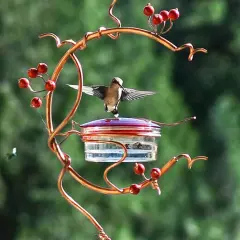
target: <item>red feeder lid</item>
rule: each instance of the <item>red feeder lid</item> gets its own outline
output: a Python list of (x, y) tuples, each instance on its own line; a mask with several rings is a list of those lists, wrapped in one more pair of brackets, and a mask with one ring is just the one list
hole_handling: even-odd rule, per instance
[(145, 135), (154, 136), (160, 136), (160, 126), (148, 120), (129, 118), (112, 118), (108, 119), (103, 119), (92, 121), (88, 123), (83, 124), (80, 126), (82, 131), (83, 136), (86, 135), (113, 135), (111, 134), (118, 135), (138, 135), (147, 136)]

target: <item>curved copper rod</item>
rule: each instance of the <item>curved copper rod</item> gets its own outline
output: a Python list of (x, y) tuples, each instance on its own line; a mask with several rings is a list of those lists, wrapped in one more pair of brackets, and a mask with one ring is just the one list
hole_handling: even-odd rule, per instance
[(66, 193), (64, 189), (62, 184), (63, 178), (67, 170), (67, 166), (64, 166), (61, 171), (58, 178), (58, 188), (62, 196), (73, 206), (85, 216), (88, 218), (97, 229), (98, 231), (102, 231), (103, 229), (100, 225), (91, 214), (82, 207)]
[[(74, 54), (73, 55), (74, 51), (78, 49), (78, 47), (82, 45), (84, 38), (77, 43), (73, 47), (67, 51), (58, 64), (54, 71), (52, 76), (52, 80), (56, 81), (63, 67), (69, 56), (73, 59), (78, 71), (78, 77), (79, 89), (76, 101), (72, 109), (67, 116), (57, 128), (53, 131), (52, 114), (52, 99), (53, 93), (49, 92), (46, 99), (46, 112), (47, 124), (49, 132), (49, 139), (48, 144), (51, 149), (58, 157), (63, 164), (65, 159), (64, 155), (62, 151), (55, 138), (56, 136), (74, 115), (80, 102), (82, 94), (83, 76), (81, 65), (80, 63)], [(73, 177), (73, 178), (86, 187), (95, 191), (105, 194), (120, 194), (119, 190), (103, 188), (93, 184), (80, 176), (71, 166), (67, 168), (69, 172)], [(177, 48), (171, 43), (161, 37), (154, 35), (151, 33), (144, 30), (132, 28), (123, 28), (119, 29), (102, 30), (106, 34), (113, 32), (117, 32), (117, 30), (124, 31), (132, 33), (136, 33), (147, 36), (158, 41), (172, 50), (176, 51)], [(53, 34), (43, 34), (39, 37), (44, 37), (49, 36), (54, 37), (59, 47), (61, 45), (61, 41)], [(96, 32), (85, 36), (86, 40), (87, 41), (91, 38), (92, 39), (96, 38), (99, 34), (99, 32)], [(140, 184), (144, 187), (148, 186), (151, 182), (146, 180)], [(129, 188), (124, 188), (121, 193), (129, 193)], [(87, 40), (87, 36), (90, 37)]]
[[(82, 94), (83, 76), (82, 68), (80, 63), (74, 54), (76, 50), (81, 48), (81, 46), (86, 46), (86, 42), (96, 38), (102, 37), (100, 36), (104, 35), (108, 35), (112, 33), (116, 33), (121, 32), (126, 33), (137, 34), (145, 36), (150, 38), (162, 44), (168, 48), (173, 51), (179, 51), (185, 48), (190, 48), (189, 60), (191, 60), (194, 54), (199, 51), (207, 53), (207, 50), (201, 48), (199, 49), (194, 49), (191, 44), (185, 44), (179, 48), (164, 38), (142, 29), (136, 28), (113, 28), (111, 29), (102, 29), (99, 31), (92, 33), (87, 33), (84, 38), (75, 44), (73, 41), (73, 47), (67, 51), (58, 64), (54, 71), (51, 79), (56, 82), (59, 75), (64, 65), (69, 57), (70, 56), (73, 60), (77, 68), (79, 77), (79, 89), (76, 101), (72, 109), (66, 117), (58, 127), (53, 131), (53, 125), (51, 116), (52, 114), (52, 100), (53, 92), (48, 92), (46, 99), (46, 112), (47, 124), (49, 131), (49, 147), (54, 151), (55, 146), (52, 145), (52, 141), (54, 137), (55, 137), (74, 115), (80, 102)], [(61, 46), (69, 41), (61, 42), (59, 38), (55, 34), (50, 33), (40, 35), (40, 38), (51, 36), (56, 40), (57, 46)]]
[[(78, 84), (79, 90), (77, 94), (77, 97), (73, 106), (71, 110), (67, 115), (65, 118), (58, 126), (55, 130), (53, 130), (52, 115), (52, 102), (53, 92), (49, 92), (47, 95), (46, 100), (46, 118), (49, 131), (49, 135), (48, 144), (50, 148), (53, 152), (55, 152), (56, 146), (57, 144), (55, 140), (53, 145), (53, 140), (55, 137), (69, 121), (74, 115), (80, 103), (82, 95), (83, 78), (83, 74), (81, 65), (78, 59), (73, 52), (69, 54), (76, 66), (78, 73)], [(72, 40), (61, 41), (55, 34), (50, 33), (48, 34), (42, 34), (39, 36), (40, 38), (47, 37), (52, 37), (55, 39), (57, 47), (60, 47), (68, 43), (75, 45), (76, 43)], [(57, 82), (58, 77), (60, 73), (61, 69), (58, 70), (60, 71), (55, 71), (52, 76), (51, 80)], [(63, 162), (64, 158), (62, 152), (62, 151), (58, 154), (62, 157), (59, 159)]]
[[(119, 161), (113, 164), (106, 169), (104, 173), (104, 179), (107, 184), (112, 187), (111, 189), (105, 188), (94, 184), (85, 179), (81, 176), (69, 165), (67, 169), (73, 178), (82, 185), (94, 191), (104, 194), (110, 194), (114, 195), (119, 194), (126, 194), (130, 193), (129, 187), (121, 189), (118, 188), (108, 180), (107, 175), (110, 170), (117, 165), (119, 165), (126, 158), (121, 158)], [(175, 163), (177, 163), (180, 158), (184, 158), (187, 159), (188, 163), (188, 168), (191, 168), (194, 162), (198, 160), (207, 160), (208, 158), (204, 156), (199, 156), (192, 159), (188, 154), (182, 154), (175, 157), (174, 157), (165, 164), (161, 169), (161, 175), (165, 174)], [(55, 150), (58, 157), (64, 165), (64, 159), (60, 155), (62, 152), (59, 145), (57, 143), (55, 138), (53, 141), (56, 148)], [(82, 135), (79, 131), (75, 130), (69, 130), (69, 131), (63, 134), (57, 134), (60, 136), (68, 136), (68, 137), (73, 134), (76, 134), (80, 136)], [(151, 184), (151, 179), (146, 178), (145, 181), (144, 181), (139, 184), (142, 188), (146, 187)], [(109, 142), (107, 141), (101, 140), (86, 140), (86, 142)], [(126, 147), (124, 146), (120, 143), (114, 141), (108, 141), (116, 144), (118, 144), (122, 146), (125, 150), (126, 152)]]
[[(188, 43), (178, 47), (176, 46), (166, 39), (152, 32), (143, 29), (127, 27), (123, 28), (121, 26), (121, 22), (112, 12), (117, 0), (113, 0), (109, 8), (109, 16), (117, 23), (118, 27), (109, 29), (101, 27), (95, 32), (88, 32), (80, 41), (76, 42), (71, 39), (69, 40), (61, 41), (55, 34), (51, 33), (41, 34), (39, 38), (50, 37), (55, 39), (58, 48), (66, 44), (71, 44), (72, 46), (64, 55), (60, 60), (55, 69), (50, 80), (57, 82), (60, 73), (69, 57), (71, 57), (77, 69), (78, 75), (78, 91), (76, 99), (71, 109), (59, 125), (54, 130), (52, 118), (52, 110), (53, 92), (48, 92), (46, 99), (46, 126), (49, 134), (48, 143), (49, 148), (53, 151), (64, 166), (59, 175), (58, 182), (58, 188), (63, 197), (72, 205), (77, 209), (92, 222), (99, 232), (98, 237), (103, 240), (110, 240), (94, 217), (70, 197), (63, 188), (62, 183), (64, 174), (68, 171), (75, 180), (84, 186), (90, 189), (103, 194), (125, 194), (130, 193), (130, 187), (120, 189), (113, 184), (108, 178), (109, 171), (123, 162), (127, 156), (127, 150), (124, 144), (114, 141), (109, 141), (91, 140), (85, 139), (84, 142), (97, 142), (112, 143), (122, 147), (124, 152), (122, 158), (108, 167), (104, 172), (104, 180), (111, 188), (104, 188), (96, 185), (88, 181), (79, 175), (71, 166), (71, 160), (62, 150), (56, 139), (56, 136), (65, 136), (67, 138), (72, 134), (82, 135), (81, 133), (73, 128), (69, 131), (65, 133), (61, 133), (61, 131), (75, 114), (81, 101), (83, 82), (83, 73), (81, 64), (74, 54), (76, 50), (82, 50), (87, 47), (87, 42), (94, 39), (100, 38), (105, 35), (110, 37), (113, 39), (117, 39), (120, 35), (120, 33), (125, 33), (141, 35), (152, 39), (163, 45), (172, 51), (180, 51), (188, 47), (190, 51), (188, 58), (190, 62), (196, 52), (202, 52), (206, 54), (207, 50), (203, 48), (194, 49), (192, 44)], [(192, 159), (188, 154), (183, 154), (172, 158), (169, 162), (165, 164), (161, 170), (161, 176), (165, 173), (181, 158), (187, 159), (188, 163), (188, 168), (191, 168), (194, 162), (198, 160), (207, 160), (207, 157), (200, 156)], [(145, 180), (139, 184), (141, 189), (151, 185), (156, 189), (161, 190), (158, 186), (157, 180), (149, 179), (145, 178)], [(180, 124), (184, 121), (171, 124), (160, 123), (152, 121), (161, 126), (171, 126)], [(35, 92), (34, 90), (30, 88), (31, 91)], [(171, 29), (171, 25), (167, 31)], [(190, 119), (185, 119), (185, 121)], [(161, 34), (163, 29), (162, 27)]]
[(194, 116), (192, 117), (186, 118), (180, 121), (172, 123), (168, 123), (158, 122), (153, 120), (149, 120), (144, 118), (139, 118), (137, 119), (145, 120), (145, 121), (154, 123), (160, 126), (175, 126), (179, 125), (188, 121), (194, 120), (197, 118)]
[[(62, 42), (60, 40), (55, 34), (49, 33), (40, 35), (40, 38), (46, 37), (50, 36), (54, 38), (56, 42), (58, 47), (59, 47), (66, 43), (70, 42), (74, 46), (68, 50), (59, 62), (52, 75), (52, 80), (56, 82), (61, 71), (68, 58), (71, 57), (76, 65), (78, 72), (78, 78), (79, 90), (74, 105), (72, 109), (58, 127), (53, 131), (52, 114), (52, 102), (53, 92), (48, 92), (46, 99), (46, 118), (47, 126), (49, 133), (49, 137), (48, 144), (52, 151), (55, 152), (55, 150), (61, 148), (57, 148), (57, 143), (54, 139), (55, 137), (68, 122), (74, 115), (80, 103), (82, 94), (83, 78), (83, 74), (81, 65), (79, 61), (73, 53), (82, 46), (86, 45), (86, 42), (99, 37), (113, 33), (121, 32), (128, 33), (143, 35), (153, 39), (162, 44), (168, 48), (173, 51), (180, 51), (178, 50), (189, 47), (190, 53), (189, 58), (193, 59), (192, 58), (193, 54), (198, 51), (206, 52), (206, 49), (194, 49), (191, 44), (186, 44), (182, 47), (178, 48), (170, 42), (162, 37), (155, 35), (148, 31), (142, 29), (134, 28), (115, 28), (111, 29), (102, 29), (96, 32), (92, 33), (87, 33), (83, 39), (76, 43), (71, 40), (69, 40)], [(63, 162), (65, 157), (61, 151), (57, 153), (61, 158), (59, 159)]]
[[(110, 194), (115, 195), (122, 194), (126, 194), (130, 193), (130, 191), (129, 187), (123, 188), (121, 193), (118, 190), (103, 188), (95, 185), (91, 183), (83, 178), (70, 166), (69, 165), (68, 170), (75, 180), (77, 181), (84, 186), (94, 191), (104, 194)], [(183, 158), (187, 159), (188, 163), (188, 168), (190, 169), (196, 160), (207, 160), (208, 158), (204, 156), (199, 156), (192, 159), (191, 158), (188, 154), (182, 154), (175, 157), (174, 157), (165, 164), (161, 169), (161, 176), (167, 172), (170, 168), (182, 158)], [(150, 185), (152, 180), (151, 179), (147, 179), (140, 183), (139, 184), (141, 187), (141, 189), (146, 187)]]
[[(194, 49), (191, 44), (185, 44), (179, 48), (164, 38), (160, 36), (156, 35), (151, 32), (142, 29), (136, 28), (114, 28), (110, 29), (102, 29), (99, 31), (92, 33), (87, 33), (84, 38), (75, 44), (73, 41), (74, 46), (68, 50), (59, 62), (57, 66), (54, 71), (51, 79), (56, 82), (61, 70), (69, 57), (70, 56), (74, 62), (77, 67), (79, 78), (79, 89), (76, 101), (72, 109), (66, 117), (58, 127), (53, 131), (52, 114), (52, 100), (53, 92), (48, 92), (46, 99), (46, 111), (47, 125), (49, 132), (49, 139), (48, 143), (53, 152), (56, 146), (52, 145), (52, 142), (54, 138), (68, 122), (72, 118), (76, 111), (81, 99), (82, 94), (83, 76), (82, 68), (80, 63), (74, 54), (76, 50), (81, 48), (81, 46), (85, 46), (87, 41), (97, 38), (101, 37), (103, 35), (108, 35), (112, 33), (116, 33), (119, 32), (135, 34), (142, 35), (150, 38), (162, 44), (168, 48), (173, 51), (179, 51), (185, 48), (190, 48), (189, 60), (192, 60), (193, 55), (198, 51), (206, 53), (208, 51), (202, 48), (198, 49)], [(50, 33), (40, 35), (40, 38), (50, 36), (55, 38), (56, 42), (59, 47), (66, 43), (70, 43), (68, 42), (73, 40), (69, 40), (61, 43), (60, 39), (55, 35)]]
[(56, 46), (59, 48), (64, 45), (66, 44), (70, 44), (74, 45), (77, 43), (71, 39), (62, 41), (60, 39), (58, 36), (52, 33), (44, 34), (45, 33), (41, 34), (40, 33), (39, 38), (50, 37), (54, 38), (56, 42)]
[(110, 180), (109, 182), (108, 176), (107, 176), (110, 170), (111, 170), (122, 163), (126, 158), (127, 156), (127, 149), (125, 145), (121, 143), (116, 141), (104, 140), (87, 140), (84, 142), (89, 142), (106, 143), (111, 143), (119, 146), (122, 147), (122, 148), (124, 152), (122, 157), (116, 162), (112, 164), (108, 167), (105, 169), (104, 174), (104, 179), (105, 181), (111, 188), (116, 190), (120, 192), (121, 193), (123, 192), (122, 189), (120, 189), (114, 185)]
[[(119, 28), (112, 28), (108, 29), (102, 28), (98, 31), (94, 32), (90, 32), (86, 33), (83, 39), (77, 42), (75, 46), (69, 50), (71, 53), (76, 51), (78, 49), (83, 49), (86, 47), (86, 43), (91, 40), (100, 38), (104, 35), (107, 35), (115, 33), (126, 33), (140, 35), (145, 36), (154, 40), (158, 42), (166, 47), (172, 51), (177, 52), (175, 51), (180, 51), (186, 48), (190, 48), (190, 53), (188, 59), (190, 61), (192, 60), (193, 56), (196, 52), (200, 52), (207, 53), (207, 50), (203, 48), (199, 48), (195, 49), (193, 48), (192, 44), (188, 43), (183, 45), (179, 47), (176, 46), (172, 43), (166, 39), (152, 32), (143, 29), (131, 27), (123, 27)], [(65, 54), (64, 58), (67, 57)]]
[[(60, 131), (68, 122), (75, 113), (80, 102), (82, 94), (83, 77), (81, 65), (80, 63), (74, 54), (70, 53), (70, 56), (73, 60), (76, 66), (78, 71), (79, 89), (76, 101), (73, 108), (59, 126), (53, 131), (52, 114), (52, 109), (51, 111), (52, 103), (52, 97), (53, 95), (51, 91), (47, 96), (46, 101), (46, 112), (47, 124), (49, 132), (49, 137), (48, 144), (50, 148), (57, 156), (62, 163), (63, 164), (65, 164), (65, 156), (55, 138), (55, 137)], [(75, 179), (83, 185), (87, 186), (90, 188), (95, 189), (95, 191), (99, 190), (100, 192), (105, 193), (105, 191), (110, 189), (102, 188), (89, 182), (86, 179), (82, 178), (70, 165), (66, 168), (74, 178)], [(54, 34), (43, 34), (39, 36), (42, 37), (40, 38), (49, 36), (54, 38), (58, 47), (62, 46), (63, 45), (59, 38)], [(59, 75), (62, 68), (59, 68), (59, 72), (55, 70), (51, 79), (55, 81), (57, 81), (57, 79)], [(66, 62), (62, 61), (61, 63), (63, 64)], [(77, 131), (73, 131), (74, 134)], [(115, 191), (120, 192), (117, 190), (113, 190)]]
[[(109, 8), (109, 11), (108, 12), (110, 16), (113, 20), (114, 21), (116, 22), (119, 28), (121, 28), (121, 22), (115, 15), (114, 16), (112, 12), (115, 5), (117, 1), (118, 0), (113, 0)], [(121, 35), (117, 32), (114, 36), (114, 34), (108, 34), (109, 37), (115, 40)]]
[(174, 157), (164, 165), (161, 169), (161, 175), (162, 175), (167, 172), (170, 168), (182, 158), (185, 158), (187, 160), (188, 164), (188, 168), (191, 169), (193, 164), (195, 164), (193, 163), (199, 160), (208, 160), (208, 157), (204, 156), (198, 156), (192, 159), (188, 154), (181, 154), (176, 157)]
[[(124, 188), (119, 190), (119, 189), (108, 180), (109, 181), (111, 186), (115, 188), (116, 189), (110, 188), (112, 189), (101, 187), (90, 182), (82, 177), (69, 165), (67, 169), (73, 178), (82, 185), (90, 189), (91, 190), (98, 192), (102, 194), (110, 194), (115, 195), (122, 194), (126, 194), (130, 193), (130, 191), (129, 187)], [(191, 168), (194, 162), (198, 160), (207, 160), (208, 158), (204, 156), (199, 156), (192, 159), (188, 154), (182, 154), (175, 157), (174, 157), (165, 164), (161, 169), (161, 176), (167, 172), (175, 163), (177, 163), (179, 159), (183, 158), (187, 159), (188, 163), (188, 168)], [(152, 179), (146, 179), (142, 182), (138, 184), (143, 188), (147, 187), (148, 186), (152, 183)], [(60, 147), (57, 145), (56, 153), (59, 159), (60, 159), (59, 152), (61, 152)], [(69, 135), (74, 134), (76, 134), (76, 132), (71, 130), (70, 129), (69, 134)], [(95, 140), (91, 140), (91, 142), (98, 142)], [(112, 169), (111, 164), (110, 168), (107, 173)], [(121, 164), (118, 161), (117, 164)], [(55, 138), (54, 141), (56, 141)]]
[[(199, 51), (206, 52), (206, 49), (194, 49), (191, 44), (186, 44), (178, 48), (170, 42), (163, 38), (145, 30), (134, 28), (120, 28), (110, 29), (100, 28), (96, 33), (87, 33), (82, 40), (76, 43), (72, 40), (61, 41), (57, 36), (51, 33), (40, 35), (40, 38), (50, 36), (54, 38), (58, 47), (60, 47), (68, 42), (74, 46), (66, 52), (59, 62), (54, 71), (51, 79), (56, 82), (60, 73), (69, 57), (71, 57), (77, 67), (78, 75), (78, 80), (79, 90), (74, 105), (63, 121), (58, 126), (55, 130), (53, 127), (52, 116), (52, 104), (53, 92), (49, 92), (46, 98), (46, 112), (47, 126), (49, 134), (48, 144), (51, 150), (56, 154), (59, 159), (65, 166), (60, 174), (58, 184), (59, 190), (66, 200), (88, 218), (95, 226), (99, 230), (99, 239), (110, 239), (104, 232), (102, 228), (92, 215), (89, 213), (72, 199), (64, 190), (62, 186), (62, 180), (65, 173), (67, 171), (71, 174), (74, 179), (84, 186), (99, 193), (108, 194), (123, 194), (130, 193), (130, 187), (119, 189), (112, 183), (108, 179), (107, 175), (109, 171), (124, 161), (127, 155), (127, 150), (125, 146), (119, 143), (115, 143), (123, 147), (124, 151), (123, 157), (117, 162), (113, 164), (105, 170), (104, 175), (105, 182), (112, 188), (103, 188), (88, 181), (79, 175), (70, 165), (66, 165), (65, 156), (55, 138), (74, 115), (80, 103), (82, 95), (83, 75), (81, 64), (74, 54), (76, 50), (85, 48), (88, 41), (93, 39), (102, 37), (104, 35), (117, 37), (121, 31), (122, 32), (143, 35), (155, 40), (163, 45), (173, 51), (179, 51), (185, 48), (190, 48), (189, 60), (191, 60), (194, 54)], [(181, 156), (188, 160), (188, 167), (190, 168), (195, 161), (199, 159), (207, 160), (204, 157), (196, 158), (192, 160), (188, 154), (182, 154), (175, 158), (172, 158), (161, 170), (162, 174), (166, 173), (178, 160)], [(142, 188), (146, 187), (152, 183), (152, 179), (146, 179), (138, 185)], [(76, 133), (80, 136), (80, 132), (72, 130), (66, 135), (67, 137), (72, 133)], [(117, 3), (113, 0), (113, 4)], [(110, 14), (111, 12), (111, 5), (110, 7)], [(116, 35), (110, 35), (116, 33)]]
[[(82, 40), (78, 41), (72, 48), (67, 51), (60, 61), (55, 69), (55, 70), (52, 77), (54, 79), (58, 77), (56, 73), (60, 72), (63, 67), (63, 66), (71, 54), (75, 52), (77, 49), (81, 49), (86, 46), (86, 43), (91, 40), (96, 39), (104, 35), (108, 35), (114, 33), (118, 33), (118, 32), (134, 34), (142, 35), (152, 39), (158, 42), (166, 47), (172, 51), (176, 52), (186, 48), (190, 48), (189, 60), (191, 61), (193, 57), (193, 56), (196, 52), (200, 52), (207, 53), (207, 50), (203, 48), (194, 49), (192, 45), (190, 43), (182, 45), (183, 46), (178, 47), (173, 44), (166, 39), (151, 32), (146, 30), (137, 28), (126, 27), (124, 28), (114, 28), (108, 29), (102, 28), (98, 31), (92, 33), (87, 33)], [(51, 37), (55, 34), (50, 33), (46, 33), (39, 36), (42, 38), (44, 37), (51, 36)]]
[(68, 169), (68, 165), (66, 164), (62, 169), (59, 175), (58, 180), (58, 187), (59, 191), (63, 197), (67, 200), (69, 204), (73, 206), (86, 217), (90, 220), (90, 221), (95, 227), (98, 230), (99, 234), (99, 239), (110, 240), (111, 240), (106, 234), (103, 229), (102, 227), (92, 215), (86, 210), (77, 203), (72, 197), (67, 194), (63, 187), (63, 178)]

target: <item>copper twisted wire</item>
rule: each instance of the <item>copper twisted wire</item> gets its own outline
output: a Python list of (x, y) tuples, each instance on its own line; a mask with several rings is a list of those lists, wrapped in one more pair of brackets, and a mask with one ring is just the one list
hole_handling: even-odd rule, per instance
[(61, 194), (68, 202), (70, 204), (73, 206), (85, 216), (86, 216), (97, 229), (99, 232), (103, 231), (103, 229), (99, 223), (97, 221), (87, 210), (82, 207), (71, 197), (67, 194), (63, 187), (63, 178), (65, 174), (68, 170), (68, 166), (67, 165), (63, 167), (59, 175), (58, 180), (58, 187), (59, 191)]
[[(106, 178), (104, 178), (107, 184), (113, 188), (109, 188), (111, 189), (101, 187), (93, 184), (80, 176), (71, 166), (68, 166), (68, 170), (74, 179), (81, 184), (86, 187), (94, 191), (104, 194), (109, 194), (113, 195), (120, 194), (128, 194), (130, 191), (129, 187), (119, 189)], [(188, 168), (191, 168), (195, 161), (200, 160), (207, 160), (208, 158), (204, 156), (198, 156), (194, 158), (192, 158), (187, 154), (181, 154), (176, 157), (174, 157), (165, 164), (161, 169), (161, 176), (167, 172), (173, 165), (179, 161), (179, 159), (183, 158), (187, 159), (188, 163)], [(124, 149), (124, 154), (127, 154), (127, 150), (125, 146), (124, 145), (120, 143), (115, 141), (95, 140), (86, 140), (86, 142), (96, 142), (111, 143), (116, 144), (120, 146)], [(109, 166), (104, 173), (106, 177), (108, 173), (108, 172), (118, 165), (123, 162), (126, 156), (125, 156), (115, 163)], [(138, 184), (143, 188), (148, 187), (152, 182), (152, 180), (145, 177), (145, 180)], [(72, 131), (74, 130), (70, 131), (69, 130), (69, 135), (73, 134), (82, 135), (77, 131)]]
[[(57, 151), (58, 156), (63, 163), (64, 160), (64, 155), (61, 150), (56, 141), (55, 137), (58, 133), (68, 122), (73, 116), (75, 113), (80, 102), (82, 93), (82, 89), (81, 89), (83, 80), (82, 76), (83, 76), (81, 67), (80, 63), (74, 54), (70, 53), (70, 58), (71, 56), (74, 62), (77, 67), (79, 75), (79, 79), (80, 85), (76, 101), (72, 110), (62, 122), (52, 133), (49, 138), (49, 145), (54, 152)], [(43, 34), (39, 37), (44, 37), (49, 36), (53, 37), (56, 41), (58, 47), (59, 47), (66, 43), (70, 43), (67, 41), (61, 42), (59, 38), (56, 35), (52, 34)], [(69, 165), (69, 170), (75, 179), (77, 179), (81, 182), (86, 180), (82, 178), (74, 171), (76, 170), (72, 169)], [(92, 185), (91, 188), (96, 191), (99, 187), (95, 185)], [(47, 112), (51, 114), (51, 109), (47, 103)], [(49, 92), (48, 96), (50, 99), (49, 103), (51, 103), (50, 93)], [(106, 192), (106, 189), (102, 188), (99, 190), (104, 190), (102, 191)], [(55, 74), (58, 78), (58, 76), (60, 72), (59, 73)], [(73, 43), (74, 47), (75, 46), (77, 44)], [(54, 73), (52, 78), (53, 79), (54, 79)], [(127, 191), (123, 191), (124, 194), (124, 192), (129, 192)], [(48, 98), (47, 101), (48, 103)]]
[(145, 121), (154, 123), (160, 126), (176, 126), (189, 121), (197, 119), (196, 118), (195, 116), (193, 117), (186, 118), (177, 122), (171, 123), (165, 123), (152, 120), (150, 120), (143, 118), (139, 118), (137, 119), (145, 120)]
[[(112, 11), (113, 13), (113, 9), (117, 1), (118, 0), (113, 0), (109, 8), (109, 13), (110, 17), (114, 20), (112, 21), (115, 21), (118, 27), (121, 28), (121, 21), (114, 15), (113, 15)], [(120, 33), (117, 32), (114, 36), (114, 34), (108, 34), (109, 37), (115, 40), (120, 36)]]
[(99, 232), (98, 236), (100, 240), (111, 240), (111, 238), (107, 236), (107, 234), (102, 230), (100, 231)]
[(123, 156), (116, 162), (110, 165), (110, 166), (105, 169), (104, 174), (104, 179), (107, 184), (113, 189), (117, 190), (119, 193), (123, 193), (123, 190), (117, 187), (109, 180), (107, 174), (108, 176), (109, 171), (121, 164), (126, 158), (127, 156), (127, 149), (125, 145), (121, 143), (116, 141), (106, 140), (85, 140), (85, 142), (103, 143), (109, 143), (114, 144), (121, 147), (123, 150)]

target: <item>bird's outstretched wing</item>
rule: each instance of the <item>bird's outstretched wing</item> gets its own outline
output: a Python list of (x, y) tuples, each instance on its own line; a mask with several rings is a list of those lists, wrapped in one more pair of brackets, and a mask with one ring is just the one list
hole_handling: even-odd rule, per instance
[[(105, 92), (107, 88), (106, 86), (96, 85), (92, 86), (83, 86), (82, 91), (86, 94), (93, 96), (95, 96), (103, 100), (105, 95)], [(66, 84), (69, 86), (74, 89), (78, 90), (78, 85), (72, 85)]]
[(133, 89), (125, 88), (124, 89), (122, 92), (121, 101), (131, 101), (136, 100), (142, 98), (146, 96), (148, 96), (156, 94), (156, 92), (148, 91), (141, 91)]

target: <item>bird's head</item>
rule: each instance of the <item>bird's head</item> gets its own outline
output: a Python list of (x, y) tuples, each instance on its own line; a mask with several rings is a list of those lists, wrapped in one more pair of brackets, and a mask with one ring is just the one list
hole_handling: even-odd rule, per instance
[(118, 77), (115, 77), (113, 78), (111, 83), (113, 84), (117, 84), (118, 85), (122, 88), (123, 88), (123, 80), (122, 79)]

